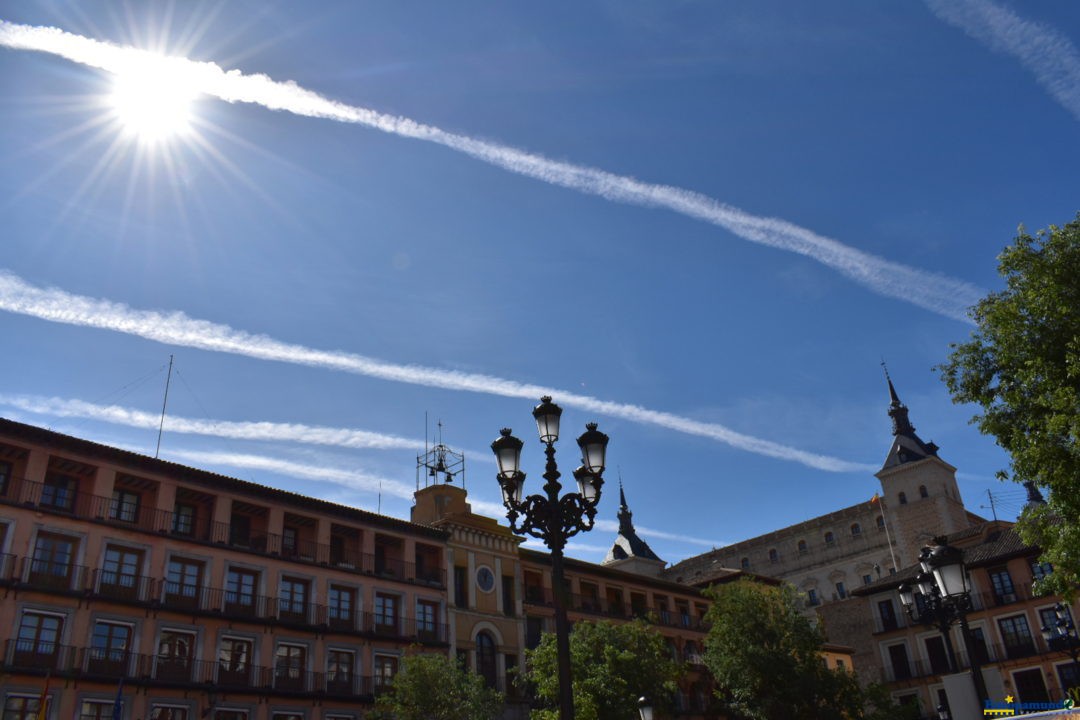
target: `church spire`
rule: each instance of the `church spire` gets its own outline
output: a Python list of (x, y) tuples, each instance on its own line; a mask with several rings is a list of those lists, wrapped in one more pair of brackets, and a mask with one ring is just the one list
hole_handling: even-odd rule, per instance
[(651, 549), (646, 542), (639, 537), (632, 523), (632, 513), (628, 506), (620, 478), (619, 498), (620, 506), (617, 516), (619, 523), (619, 530), (615, 542), (604, 560), (604, 564), (632, 558), (643, 559), (661, 563), (663, 562)]
[(887, 382), (890, 396), (890, 402), (888, 414), (892, 421), (892, 433), (894, 436), (901, 435), (914, 435), (915, 428), (911, 423), (908, 416), (908, 408), (900, 401), (884, 361), (882, 361), (882, 364)]
[(620, 506), (617, 516), (619, 523), (619, 535), (630, 536), (636, 533), (632, 523), (632, 513), (627, 504), (621, 480), (620, 478), (619, 487)]

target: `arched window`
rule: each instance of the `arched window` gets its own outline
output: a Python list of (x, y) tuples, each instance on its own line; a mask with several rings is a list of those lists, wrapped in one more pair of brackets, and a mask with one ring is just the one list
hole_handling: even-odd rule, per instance
[(740, 563), (742, 570), (749, 570), (750, 564), (749, 558), (743, 556)]
[(771, 563), (778, 563), (779, 559), (778, 553), (776, 549), (769, 549), (768, 556)]
[(906, 492), (900, 492), (898, 497), (899, 503), (900, 505), (907, 504)]
[(809, 551), (805, 540), (799, 540), (797, 545), (798, 551), (800, 555), (805, 554)]
[(859, 523), (853, 523), (850, 527), (850, 532), (853, 537), (859, 537), (861, 534), (861, 527)]
[(925, 485), (920, 485), (919, 489), (919, 493), (921, 498), (928, 498), (929, 494), (927, 489)]
[(883, 515), (879, 515), (876, 520), (876, 524), (879, 531), (884, 530), (885, 526), (885, 521)]
[(482, 630), (476, 637), (477, 672), (484, 680), (488, 686), (493, 688), (497, 685), (496, 652), (495, 643), (490, 633)]
[(824, 535), (824, 540), (826, 545), (831, 546), (835, 544), (835, 537), (833, 531), (827, 531)]

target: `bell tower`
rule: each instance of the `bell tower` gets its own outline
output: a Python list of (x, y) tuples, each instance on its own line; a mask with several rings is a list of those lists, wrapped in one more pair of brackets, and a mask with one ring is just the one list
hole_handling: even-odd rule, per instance
[(900, 400), (886, 368), (885, 373), (890, 399), (888, 414), (892, 422), (893, 439), (882, 467), (876, 474), (881, 484), (882, 507), (891, 533), (900, 565), (905, 566), (917, 562), (919, 551), (935, 536), (949, 534), (967, 527), (973, 523), (963, 504), (955, 477), (956, 468), (938, 457), (938, 446), (932, 442), (924, 442), (916, 433), (907, 408)]

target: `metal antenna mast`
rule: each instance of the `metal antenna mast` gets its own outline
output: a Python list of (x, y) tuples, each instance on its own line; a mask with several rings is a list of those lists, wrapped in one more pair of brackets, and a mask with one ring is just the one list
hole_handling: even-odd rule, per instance
[(171, 377), (171, 373), (173, 365), (174, 356), (170, 354), (167, 378), (159, 427), (159, 431), (155, 453), (155, 458), (159, 457), (160, 448), (163, 430), (163, 425), (166, 411), (167, 401)]

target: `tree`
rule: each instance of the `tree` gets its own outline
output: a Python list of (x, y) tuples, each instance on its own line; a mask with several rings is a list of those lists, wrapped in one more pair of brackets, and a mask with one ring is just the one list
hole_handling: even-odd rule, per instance
[(468, 671), (459, 664), (442, 655), (414, 654), (405, 657), (389, 691), (378, 698), (375, 709), (378, 716), (400, 720), (494, 720), (502, 711), (503, 699), (501, 693), (487, 687), (481, 677)]
[[(579, 720), (625, 720), (638, 715), (637, 700), (643, 695), (651, 697), (658, 708), (662, 708), (676, 688), (675, 682), (681, 673), (681, 666), (672, 659), (670, 650), (664, 638), (642, 619), (630, 623), (578, 622), (574, 624), (570, 639), (575, 717)], [(533, 687), (536, 698), (552, 706), (532, 711), (532, 720), (549, 720), (557, 717), (558, 683), (556, 642), (553, 634), (543, 634), (540, 645), (526, 654), (528, 670), (524, 676), (525, 682)]]
[(873, 686), (864, 691), (853, 673), (825, 668), (821, 653), (824, 638), (820, 630), (801, 612), (802, 601), (794, 587), (787, 584), (773, 586), (746, 579), (713, 588), (709, 593), (713, 601), (705, 619), (711, 626), (705, 642), (705, 661), (717, 685), (717, 696), (735, 716), (752, 720), (849, 720), (904, 717), (903, 713), (879, 687)]
[(953, 345), (948, 361), (938, 367), (955, 403), (974, 403), (982, 408), (972, 421), (1010, 454), (1011, 473), (1003, 470), (997, 475), (1022, 483), (1028, 480), (1049, 491), (1047, 506), (1022, 514), (1018, 528), (1025, 541), (1041, 548), (1044, 560), (1054, 565), (1054, 572), (1038, 585), (1038, 591), (1070, 594), (1080, 580), (1080, 213), (1074, 221), (1060, 228), (1052, 226), (1033, 237), (1020, 228), (1018, 238), (999, 255), (999, 271), (1005, 282), (1005, 289), (985, 296), (970, 312), (976, 326), (969, 341)]

